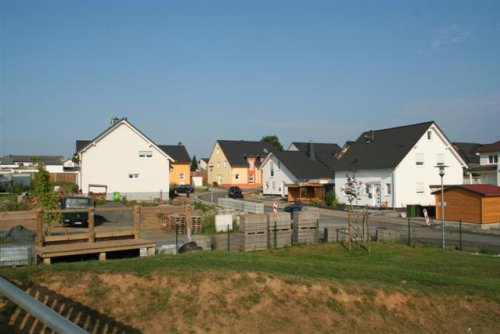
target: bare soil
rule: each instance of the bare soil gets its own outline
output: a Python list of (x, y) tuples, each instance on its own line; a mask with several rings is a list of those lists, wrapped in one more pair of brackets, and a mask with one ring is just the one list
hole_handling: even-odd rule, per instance
[[(423, 295), (412, 290), (404, 280), (390, 292), (374, 287), (301, 280), (293, 278), (274, 277), (268, 274), (229, 272), (208, 272), (203, 274), (185, 275), (156, 274), (145, 276), (137, 276), (129, 274), (92, 274), (64, 273), (39, 276), (32, 283), (21, 286), (29, 293), (58, 311), (90, 332), (99, 333), (330, 333), (366, 332), (371, 333), (497, 333), (500, 316), (500, 304), (484, 297), (475, 297), (440, 295)], [(0, 299), (0, 333), (41, 333), (51, 332), (9, 302)]]

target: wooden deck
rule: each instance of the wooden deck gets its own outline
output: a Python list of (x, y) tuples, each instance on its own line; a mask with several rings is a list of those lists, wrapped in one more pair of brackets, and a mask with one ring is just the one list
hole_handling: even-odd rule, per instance
[(100, 228), (96, 229), (94, 220), (95, 214), (95, 208), (88, 208), (88, 227), (82, 232), (76, 232), (72, 229), (58, 227), (50, 229), (52, 233), (46, 235), (44, 232), (46, 224), (43, 219), (44, 213), (78, 212), (83, 210), (53, 210), (39, 211), (37, 216), (36, 231), (36, 242), (35, 251), (38, 258), (42, 260), (45, 264), (50, 264), (52, 258), (68, 256), (92, 254), (99, 254), (99, 260), (105, 260), (107, 253), (111, 252), (129, 250), (140, 250), (140, 256), (154, 255), (156, 242), (144, 240), (140, 238), (140, 207), (131, 208), (107, 209), (108, 211), (119, 210), (133, 211), (134, 220), (133, 226), (127, 229), (119, 228)]
[(139, 249), (141, 253), (141, 256), (154, 255), (156, 243), (155, 242), (139, 239), (121, 239), (119, 240), (113, 240), (97, 241), (93, 243), (85, 242), (80, 242), (48, 245), (35, 247), (36, 253), (43, 261), (46, 265), (51, 263), (51, 258), (58, 257), (76, 255), (95, 254), (99, 254), (99, 260), (106, 260), (106, 253), (111, 252), (118, 251)]

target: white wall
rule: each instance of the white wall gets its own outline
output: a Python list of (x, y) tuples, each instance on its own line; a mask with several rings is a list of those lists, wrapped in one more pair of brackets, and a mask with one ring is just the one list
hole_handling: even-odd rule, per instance
[(49, 173), (62, 173), (64, 172), (63, 167), (63, 165), (46, 165), (45, 168)]
[[(86, 151), (81, 153), (80, 159), (81, 173), (81, 179), (80, 186), (83, 193), (87, 193), (89, 184), (99, 184), (108, 186), (107, 194), (109, 199), (115, 191), (130, 199), (139, 199), (146, 200), (158, 198), (161, 192), (164, 199), (168, 198), (169, 188), (169, 162), (165, 155), (126, 123), (122, 124), (109, 133)], [(153, 151), (152, 158), (139, 158), (139, 151)], [(128, 174), (139, 174), (139, 179), (130, 179)]]
[[(356, 180), (362, 184), (359, 189), (360, 195), (358, 200), (353, 201), (352, 205), (371, 206), (379, 206), (383, 203), (392, 208), (392, 194), (393, 190), (391, 185), (390, 194), (387, 190), (387, 184), (392, 185), (392, 170), (388, 169), (382, 169), (380, 170), (359, 170), (356, 174)], [(337, 198), (343, 203), (348, 204), (348, 199), (345, 195), (342, 189), (346, 187), (347, 179), (347, 174), (352, 175), (351, 171), (337, 171), (335, 179), (335, 193)], [(370, 185), (368, 194), (366, 186)], [(377, 187), (380, 187), (380, 192), (377, 192)]]
[[(274, 154), (270, 154), (268, 158), (262, 165), (261, 168), (263, 171), (263, 184), (262, 186), (264, 195), (279, 195), (288, 196), (288, 188), (284, 185), (288, 184), (295, 183), (297, 180), (293, 174), (284, 166)], [(274, 176), (271, 176), (271, 163), (272, 161), (274, 172)]]
[[(463, 184), (463, 169), (457, 154), (439, 130), (435, 127), (431, 125), (431, 140), (425, 134), (410, 151), (397, 168), (394, 175), (396, 187), (394, 196), (395, 200), (395, 207), (401, 207), (409, 204), (430, 205), (435, 205), (435, 199), (431, 192), (430, 185), (441, 185), (441, 180), (439, 173), (439, 169), (435, 166), (441, 162), (448, 166), (445, 170), (445, 175), (443, 178), (444, 185), (450, 185)], [(423, 156), (423, 165), (419, 166), (416, 163), (417, 159), (417, 155)], [(423, 187), (424, 192), (420, 193), (416, 192), (419, 185)]]

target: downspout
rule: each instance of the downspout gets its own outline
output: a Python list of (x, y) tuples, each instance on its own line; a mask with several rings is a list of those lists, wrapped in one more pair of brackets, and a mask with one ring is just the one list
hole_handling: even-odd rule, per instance
[(392, 193), (391, 191), (392, 197), (392, 206), (394, 212), (396, 208), (396, 188), (395, 184), (396, 180), (395, 173), (395, 169), (392, 170), (391, 179), (391, 187)]

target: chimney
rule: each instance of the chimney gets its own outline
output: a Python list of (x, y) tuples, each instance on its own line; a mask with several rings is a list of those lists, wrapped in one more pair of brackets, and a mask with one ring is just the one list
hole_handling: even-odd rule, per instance
[(312, 141), (309, 144), (308, 157), (313, 160), (315, 160), (314, 145)]

